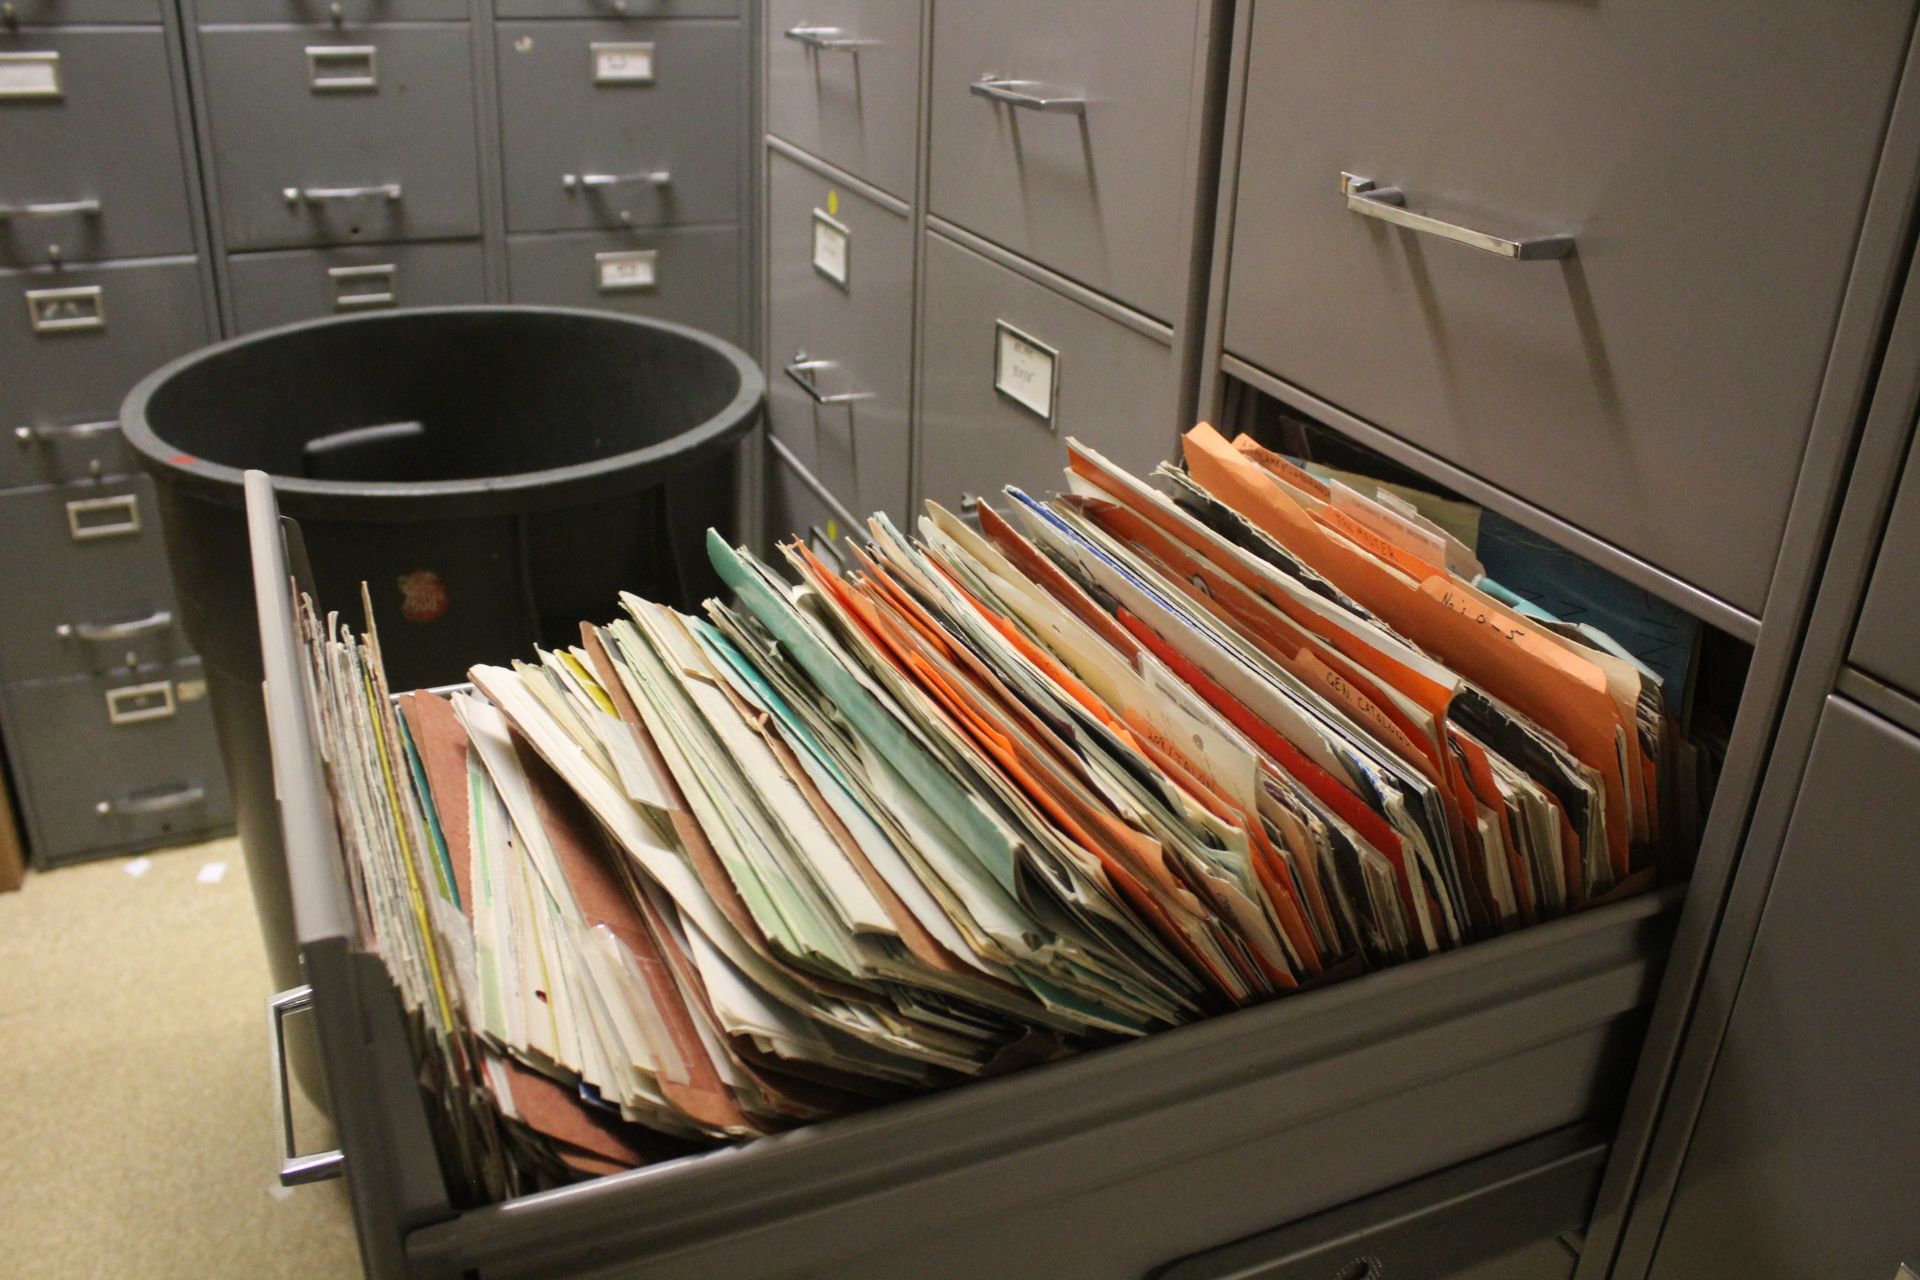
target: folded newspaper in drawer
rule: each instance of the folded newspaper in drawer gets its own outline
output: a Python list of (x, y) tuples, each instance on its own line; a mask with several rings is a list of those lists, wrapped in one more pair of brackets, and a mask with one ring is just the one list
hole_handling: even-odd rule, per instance
[(1652, 884), (1657, 851), (1691, 844), (1670, 800), (1673, 757), (1687, 750), (1667, 716), (1660, 678), (1602, 633), (1510, 606), (1455, 539), (1404, 503), (1366, 498), (1201, 425), (1158, 488), (1071, 444), (1068, 492), (1044, 501), (1012, 489), (974, 525), (932, 505), (912, 533), (876, 516), (859, 547), (782, 546), (783, 569), (709, 534), (710, 558), (733, 594), (692, 616), (628, 595), (613, 622), (581, 625), (579, 645), (472, 671), (473, 691), (388, 695), (376, 638), (304, 609), (311, 698), (364, 939), (383, 959), (412, 1014), (449, 1180), (475, 1203), (743, 1139), (1208, 1016), (1546, 920)]

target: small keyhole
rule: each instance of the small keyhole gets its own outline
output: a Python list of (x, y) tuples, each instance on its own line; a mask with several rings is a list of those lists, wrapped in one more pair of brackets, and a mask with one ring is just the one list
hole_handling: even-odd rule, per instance
[(1362, 1255), (1349, 1261), (1334, 1272), (1331, 1280), (1384, 1280), (1384, 1267), (1379, 1258), (1372, 1255)]

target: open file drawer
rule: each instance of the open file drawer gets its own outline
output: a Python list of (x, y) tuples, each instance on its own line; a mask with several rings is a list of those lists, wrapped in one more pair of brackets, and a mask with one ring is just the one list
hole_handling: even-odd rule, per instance
[(376, 958), (360, 952), (306, 707), (289, 607), (287, 559), (268, 481), (253, 474), (248, 496), (274, 758), (298, 933), (364, 1255), (375, 1276), (960, 1276), (1137, 1277), (1182, 1258), (1576, 1122), (1609, 1119), (1625, 1090), (1667, 945), (1677, 893), (1651, 895), (1351, 982), (1065, 1061), (752, 1143), (459, 1214), (444, 1199), (395, 997)]

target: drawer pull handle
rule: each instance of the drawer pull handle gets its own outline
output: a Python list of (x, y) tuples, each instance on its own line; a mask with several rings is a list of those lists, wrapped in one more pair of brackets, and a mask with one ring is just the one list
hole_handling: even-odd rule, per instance
[(399, 202), (402, 198), (402, 185), (396, 182), (358, 186), (336, 187), (285, 187), (282, 194), (288, 204), (312, 204), (382, 197), (389, 202)]
[(95, 197), (63, 201), (33, 202), (14, 204), (0, 203), (0, 222), (19, 217), (46, 217), (66, 215), (79, 215), (87, 217), (99, 217), (102, 211), (101, 202)]
[(816, 50), (836, 50), (857, 52), (860, 48), (870, 46), (878, 42), (858, 38), (850, 35), (841, 28), (820, 26), (799, 25), (785, 30), (783, 36)]
[(95, 623), (61, 624), (56, 627), (56, 635), (63, 639), (76, 639), (89, 643), (119, 642), (165, 631), (173, 625), (174, 618), (170, 610), (160, 609), (142, 618), (114, 623), (99, 624)]
[(670, 184), (672, 175), (666, 169), (622, 174), (590, 173), (566, 173), (562, 175), (561, 184), (566, 190), (608, 188), (623, 185), (640, 184), (663, 186)]
[(345, 1172), (346, 1157), (341, 1149), (303, 1155), (297, 1153), (287, 1077), (284, 1026), (287, 1014), (313, 1009), (314, 998), (311, 986), (303, 985), (268, 998), (269, 1040), (277, 1123), (281, 1138), (279, 1180), (282, 1186), (290, 1187), (333, 1179)]
[(144, 816), (202, 805), (206, 798), (205, 789), (198, 785), (185, 785), (162, 791), (121, 797), (97, 802), (94, 809), (99, 816)]
[(803, 353), (782, 367), (785, 374), (797, 385), (818, 405), (831, 405), (851, 403), (874, 398), (872, 392), (849, 392), (834, 394), (823, 393), (812, 381), (814, 371), (839, 367), (835, 361), (808, 357)]
[(118, 429), (119, 420), (103, 420), (82, 423), (21, 426), (14, 428), (13, 435), (23, 449), (63, 439), (82, 439), (105, 434)]
[(1398, 226), (1460, 243), (1513, 260), (1544, 260), (1565, 258), (1573, 252), (1576, 243), (1571, 235), (1559, 234), (1511, 239), (1455, 224), (1405, 208), (1405, 195), (1399, 188), (1379, 187), (1370, 179), (1343, 172), (1340, 181), (1340, 189), (1350, 211)]
[(1088, 102), (1086, 98), (1054, 97), (1027, 91), (1040, 88), (1038, 82), (985, 76), (970, 83), (970, 92), (975, 95), (1015, 107), (1042, 112), (1085, 114)]

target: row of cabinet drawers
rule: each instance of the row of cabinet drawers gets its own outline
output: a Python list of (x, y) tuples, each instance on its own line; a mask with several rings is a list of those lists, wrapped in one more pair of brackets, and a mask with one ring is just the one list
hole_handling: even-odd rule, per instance
[[(208, 28), (198, 36), (222, 225), (229, 250), (470, 237), (481, 234), (479, 143), (469, 30), (454, 26), (380, 26), (349, 32), (255, 28)], [(503, 23), (496, 27), (507, 226), (515, 232), (733, 222), (739, 216), (742, 100), (724, 87), (737, 81), (744, 36), (737, 21)], [(155, 256), (190, 251), (193, 240), (186, 159), (172, 113), (153, 109), (171, 95), (164, 33), (155, 29), (32, 32), (0, 38), (10, 84), (35, 82), (39, 89), (0, 96), (0, 125), (9, 139), (0, 204), (18, 211), (0, 220), (0, 264)]]
[(232, 816), (231, 801), (217, 751), (200, 660), (187, 658), (162, 665), (6, 685), (0, 692), (18, 798), (36, 863), (42, 867), (191, 837), (228, 826)]
[[(657, 228), (632, 231), (511, 235), (506, 242), (508, 296), (518, 303), (623, 311), (672, 321), (730, 337), (740, 330), (739, 233), (734, 226)], [(228, 277), (236, 328), (244, 333), (318, 316), (392, 306), (468, 305), (486, 302), (484, 253), (477, 240), (292, 250), (230, 256)]]
[[(1019, 270), (938, 229), (927, 231), (919, 425), (919, 493), (956, 508), (1012, 483), (1039, 490), (1059, 487), (1065, 436), (1075, 436), (1127, 466), (1145, 470), (1167, 455), (1172, 437), (1153, 428), (1172, 421), (1175, 370), (1170, 331), (1146, 317), (1085, 296), (1039, 269)], [(846, 184), (811, 164), (777, 149), (768, 151), (769, 415), (774, 436), (793, 460), (851, 513), (906, 515), (911, 459), (913, 230), (906, 212)]]
[[(341, 23), (352, 25), (368, 22), (461, 21), (470, 17), (470, 0), (195, 0), (195, 18), (206, 23), (324, 24), (333, 22), (336, 11)], [(672, 17), (735, 16), (740, 12), (741, 0), (491, 0), (494, 14), (510, 18)], [(9, 0), (18, 24), (26, 27), (94, 25), (158, 25), (167, 0)]]
[[(1196, 0), (1106, 0), (1098, 6), (1070, 0), (973, 0), (932, 7), (927, 209), (932, 214), (1165, 323), (1178, 319), (1187, 253), (1185, 184), (1197, 170), (1190, 137), (1202, 97), (1193, 67), (1211, 7)], [(905, 201), (913, 196), (921, 93), (919, 43), (921, 7), (917, 0), (769, 0), (766, 39), (767, 116), (779, 138)]]

